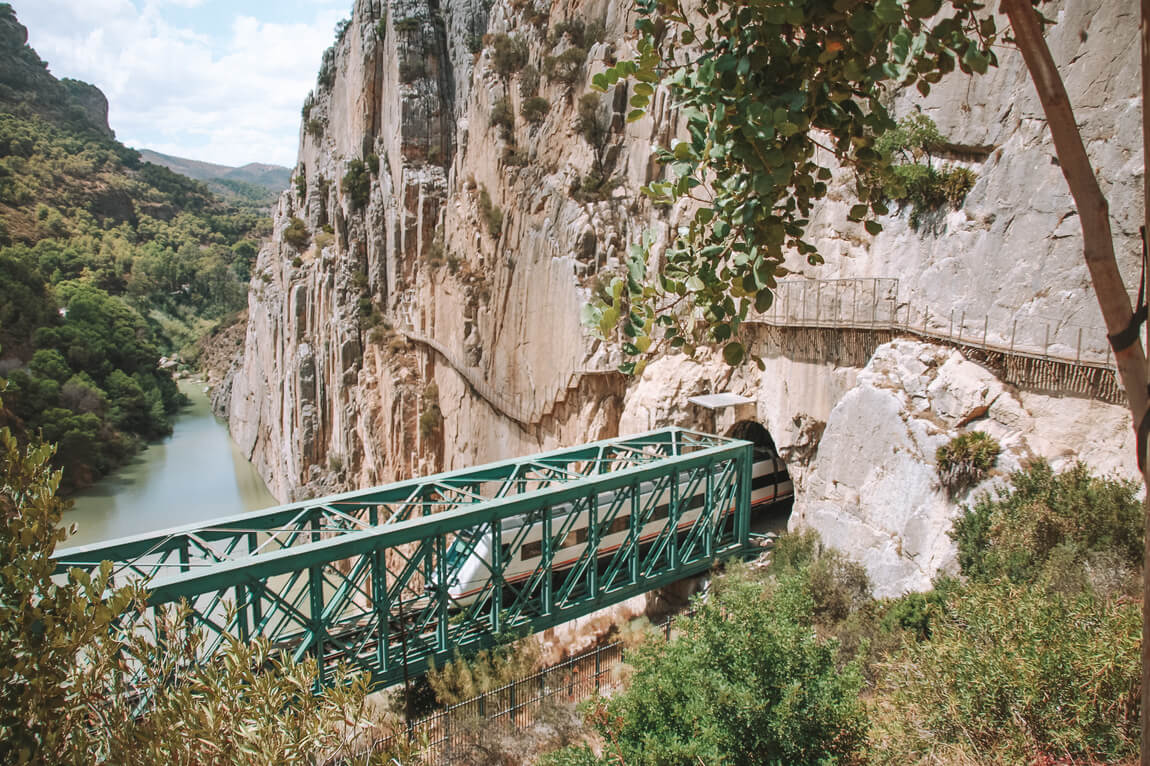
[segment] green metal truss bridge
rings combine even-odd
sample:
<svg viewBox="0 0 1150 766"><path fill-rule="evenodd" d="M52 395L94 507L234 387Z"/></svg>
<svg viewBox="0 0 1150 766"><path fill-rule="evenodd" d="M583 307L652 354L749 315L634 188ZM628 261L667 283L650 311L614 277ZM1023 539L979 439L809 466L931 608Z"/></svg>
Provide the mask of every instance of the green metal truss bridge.
<svg viewBox="0 0 1150 766"><path fill-rule="evenodd" d="M139 536L57 551L58 573L76 567L94 571L104 559L113 562L117 586L139 577L147 581L147 609L122 617L143 626L160 624L156 612L185 601L191 610L186 629L202 632L201 659L208 660L232 634L246 641L260 635L298 660L314 656L324 679L330 679L338 661L370 673L376 684L389 685L454 657L494 645L502 635L537 632L707 569L718 559L750 553L750 504L753 451L749 442L669 428L328 497Z"/></svg>

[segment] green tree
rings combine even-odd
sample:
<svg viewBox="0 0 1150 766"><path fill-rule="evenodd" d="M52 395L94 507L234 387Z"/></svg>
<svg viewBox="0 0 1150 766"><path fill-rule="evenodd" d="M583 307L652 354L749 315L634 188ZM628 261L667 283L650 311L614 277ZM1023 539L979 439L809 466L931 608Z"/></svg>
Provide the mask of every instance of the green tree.
<svg viewBox="0 0 1150 766"><path fill-rule="evenodd" d="M657 84L667 85L686 118L689 139L657 152L670 175L642 189L656 204L669 205L689 196L701 202L688 228L666 248L657 273L647 273L648 244L632 247L630 269L610 298L591 307L584 319L606 336L618 326L625 337L624 350L633 356L651 352L653 339L690 353L699 344L722 344L726 360L735 365L747 357L737 331L751 309L767 310L785 251L797 251L815 265L822 260L805 236L813 204L825 196L833 167L816 150L858 170L857 203L849 213L853 220L865 220L869 232L881 229L874 217L889 212L881 193L865 180L884 176L889 162L876 148L877 137L896 126L881 95L886 86L917 86L924 94L949 71L982 72L994 62L994 17L975 15L982 6L968 0L955 0L946 14L939 14L942 0L881 0L875 3L793 0L751 5L733 0L704 0L699 14L687 12L678 0L640 0L638 56L593 76L593 87L604 92L624 78L636 80L629 121L642 118ZM633 360L624 371L638 371Z"/></svg>

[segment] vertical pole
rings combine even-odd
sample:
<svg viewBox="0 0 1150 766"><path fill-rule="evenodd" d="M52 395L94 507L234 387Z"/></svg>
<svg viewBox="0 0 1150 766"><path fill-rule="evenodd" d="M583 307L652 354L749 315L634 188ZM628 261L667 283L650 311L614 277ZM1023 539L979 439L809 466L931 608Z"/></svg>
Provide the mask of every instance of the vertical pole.
<svg viewBox="0 0 1150 766"><path fill-rule="evenodd" d="M800 324L806 324L806 319L807 291L808 285L807 281L803 281L801 316Z"/></svg>
<svg viewBox="0 0 1150 766"><path fill-rule="evenodd" d="M1010 345L1010 352L1013 356L1014 351L1016 335L1017 323L1017 318L1014 318L1012 325L1012 331Z"/></svg>
<svg viewBox="0 0 1150 766"><path fill-rule="evenodd" d="M637 479L631 486L631 512L629 518L629 531L630 553L628 566L629 570L629 580L630 584L637 584L639 577L639 558L638 525L640 510L640 483Z"/></svg>
<svg viewBox="0 0 1150 766"><path fill-rule="evenodd" d="M588 574L588 596L593 599L598 596L598 554L599 542L597 494L593 489L588 499L588 522L587 553L589 557Z"/></svg>
<svg viewBox="0 0 1150 766"><path fill-rule="evenodd" d="M813 324L818 325L821 321L821 290L822 282L816 282L816 304Z"/></svg>
<svg viewBox="0 0 1150 766"><path fill-rule="evenodd" d="M963 310L961 314L958 332L957 341L960 344L962 340L962 335L964 330L965 320L965 310Z"/></svg>
<svg viewBox="0 0 1150 766"><path fill-rule="evenodd" d="M857 324L858 292L858 281L857 279L853 281L851 322L852 326Z"/></svg>
<svg viewBox="0 0 1150 766"><path fill-rule="evenodd" d="M954 325L953 318L953 308L950 313L950 326L948 332L947 339L953 338L953 329Z"/></svg>
<svg viewBox="0 0 1150 766"><path fill-rule="evenodd" d="M737 486L738 496L736 505L738 542L743 550L749 549L749 533L752 474L752 445L748 444L740 449L738 460L738 482Z"/></svg>
<svg viewBox="0 0 1150 766"><path fill-rule="evenodd" d="M679 562L678 539L678 521L680 516L679 501L679 476L678 471L673 470L670 477L670 494L667 523L670 533L668 544L669 548L669 565L672 571L678 570Z"/></svg>
<svg viewBox="0 0 1150 766"><path fill-rule="evenodd" d="M542 582L542 615L547 616L552 615L553 605L552 580L551 572L554 561L554 555L552 535L552 509L548 504L543 510L542 563L544 570Z"/></svg>
<svg viewBox="0 0 1150 766"><path fill-rule="evenodd" d="M376 618L376 662L381 674L386 673L389 669L390 613L390 606L388 597L385 562L386 558L384 549L377 547L372 553L373 558L372 575L372 595Z"/></svg>
<svg viewBox="0 0 1150 766"><path fill-rule="evenodd" d="M600 647L597 646L594 658L594 682L596 694L598 694L600 690L600 670L601 666L600 655Z"/></svg>
<svg viewBox="0 0 1150 766"><path fill-rule="evenodd" d="M503 606L504 573L507 563L503 559L503 552L501 520L497 518L492 523L492 560L493 578L492 605L491 624L493 633L500 634L503 630L502 610Z"/></svg>
<svg viewBox="0 0 1150 766"><path fill-rule="evenodd" d="M982 343L982 347L985 348L986 346L988 330L988 314L984 318L984 330Z"/></svg>
<svg viewBox="0 0 1150 766"><path fill-rule="evenodd" d="M448 604L448 589L446 563L446 533L437 533L434 542L434 561L436 576L435 581L437 585L435 596L437 600L436 635L437 651L445 652L449 649L448 632L449 625ZM425 576L425 583L431 579Z"/></svg>
<svg viewBox="0 0 1150 766"><path fill-rule="evenodd" d="M710 523L714 507L713 464L708 463L705 467L705 502L703 512L708 522L704 528L704 549L705 555L708 560L714 557L714 524Z"/></svg>
<svg viewBox="0 0 1150 766"><path fill-rule="evenodd" d="M1049 345L1049 322L1045 326L1045 333L1043 351L1043 358L1046 359Z"/></svg>
<svg viewBox="0 0 1150 766"><path fill-rule="evenodd" d="M315 691L319 691L323 684L325 665L324 652L326 641L326 633L323 621L323 586L322 565L318 564L309 568L309 614L314 652L317 665L317 677Z"/></svg>
<svg viewBox="0 0 1150 766"><path fill-rule="evenodd" d="M237 625L237 632L240 640L246 642L251 639L251 634L248 617L248 607L246 595L247 587L242 584L235 585L235 601Z"/></svg>
<svg viewBox="0 0 1150 766"><path fill-rule="evenodd" d="M1076 358L1076 362L1081 362L1081 352L1082 332L1082 328L1079 328L1078 332L1077 343Z"/></svg>

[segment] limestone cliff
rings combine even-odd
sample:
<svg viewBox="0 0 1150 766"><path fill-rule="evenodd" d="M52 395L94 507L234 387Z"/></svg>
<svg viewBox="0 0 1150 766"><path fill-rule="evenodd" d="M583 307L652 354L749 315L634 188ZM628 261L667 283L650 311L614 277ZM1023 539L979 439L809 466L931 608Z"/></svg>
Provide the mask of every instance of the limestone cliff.
<svg viewBox="0 0 1150 766"><path fill-rule="evenodd" d="M578 310L602 276L618 268L620 253L647 228L664 241L682 211L654 211L636 190L660 172L650 153L681 129L665 94L657 94L647 118L625 125L626 91L584 99L591 73L629 50L627 7L607 0L357 0L347 27L323 60L315 90L304 105L296 179L278 202L274 240L262 250L253 280L244 358L224 385L232 432L282 499L505 457L675 422L712 428L710 417L685 403L690 394L729 389L755 398L754 417L769 429L798 481L795 524L810 524L863 559L886 591L922 586L950 557L944 529L957 508L930 481L935 446L964 426L965 409L992 396L986 416L1010 447L1004 468L1028 454L1079 455L1101 468L1130 469L1121 407L1008 385L950 349L890 341L897 332L758 326L750 331L767 368L731 370L712 357L657 359L636 382L610 373L618 357L582 332ZM1088 329L1082 354L1100 353L1097 309L1082 265L1079 227L1020 58L1004 49L1000 69L973 81L956 74L925 98L897 95L898 112L927 111L948 137L948 159L974 168L979 178L961 209L911 223L907 211L892 213L876 238L847 221L847 176L813 219L825 266L794 268L812 278L895 277L890 311L932 331L974 323L985 339L1066 347L1078 324ZM1141 177L1136 26L1120 3L1069 0L1059 6L1051 37L1094 159L1112 201L1124 273L1134 275Z"/></svg>

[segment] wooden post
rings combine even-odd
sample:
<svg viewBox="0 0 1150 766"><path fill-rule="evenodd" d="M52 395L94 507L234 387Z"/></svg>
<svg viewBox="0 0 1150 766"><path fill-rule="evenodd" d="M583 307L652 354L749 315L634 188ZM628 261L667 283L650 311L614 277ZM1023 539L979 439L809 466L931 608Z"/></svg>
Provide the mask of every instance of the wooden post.
<svg viewBox="0 0 1150 766"><path fill-rule="evenodd" d="M1012 325L1012 331L1010 345L1010 353L1013 355L1015 343L1017 324L1017 318L1014 318Z"/></svg>
<svg viewBox="0 0 1150 766"><path fill-rule="evenodd" d="M987 348L986 347L988 328L988 320L989 318L987 314L984 318L984 331L982 345L983 348Z"/></svg>

